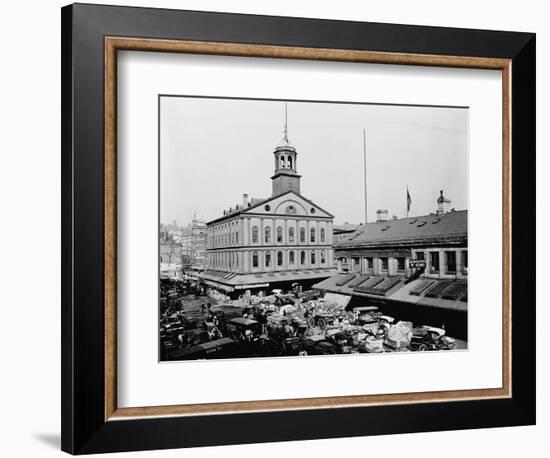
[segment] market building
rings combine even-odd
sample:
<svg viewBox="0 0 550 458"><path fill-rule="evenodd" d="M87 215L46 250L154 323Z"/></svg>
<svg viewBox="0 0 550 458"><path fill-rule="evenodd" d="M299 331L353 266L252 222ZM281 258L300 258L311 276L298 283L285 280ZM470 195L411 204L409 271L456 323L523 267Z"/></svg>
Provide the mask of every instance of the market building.
<svg viewBox="0 0 550 458"><path fill-rule="evenodd" d="M284 137L274 150L274 173L271 177L272 183L272 195L267 198L249 198L247 194L243 194L242 203L223 211L223 215L207 223L207 269L202 278L206 284L235 296L249 290L289 289L295 282L305 287L337 273L333 262L333 215L299 193L301 177L298 173L296 148L289 142L285 120Z"/></svg>
<svg viewBox="0 0 550 458"><path fill-rule="evenodd" d="M440 327L447 326L451 335L465 340L467 336L468 264L468 210L457 211L450 208L451 201L445 197L442 190L437 200L437 209L433 214L389 220L387 210L377 211L377 221L362 225L359 229L335 246L338 274L313 286L342 297L349 307L357 305L377 305L387 313L394 313L402 319Z"/></svg>
<svg viewBox="0 0 550 458"><path fill-rule="evenodd" d="M353 234L356 230L357 231L360 225L356 224L345 223L340 225L333 225L333 240L335 245L343 241Z"/></svg>

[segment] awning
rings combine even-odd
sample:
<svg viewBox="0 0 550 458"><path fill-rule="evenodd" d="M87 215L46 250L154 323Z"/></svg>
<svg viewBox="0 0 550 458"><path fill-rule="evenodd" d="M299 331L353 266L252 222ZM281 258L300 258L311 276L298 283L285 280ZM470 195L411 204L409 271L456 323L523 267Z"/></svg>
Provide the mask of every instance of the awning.
<svg viewBox="0 0 550 458"><path fill-rule="evenodd" d="M265 288L269 287L269 283L259 283L257 284L251 284L239 285L235 285L235 290L242 289L264 288Z"/></svg>
<svg viewBox="0 0 550 458"><path fill-rule="evenodd" d="M345 308L351 300L351 296L334 293L326 292L324 298L325 303L330 304L335 304L341 308Z"/></svg>
<svg viewBox="0 0 550 458"><path fill-rule="evenodd" d="M205 280L205 284L222 290L227 292L231 292L235 290L234 289L233 287L218 283L213 281Z"/></svg>

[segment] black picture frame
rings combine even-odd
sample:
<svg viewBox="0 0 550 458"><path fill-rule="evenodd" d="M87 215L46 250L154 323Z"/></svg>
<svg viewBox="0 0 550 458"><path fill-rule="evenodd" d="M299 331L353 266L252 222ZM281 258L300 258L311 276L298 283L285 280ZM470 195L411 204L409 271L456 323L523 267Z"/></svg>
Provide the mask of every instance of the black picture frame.
<svg viewBox="0 0 550 458"><path fill-rule="evenodd" d="M535 226L535 35L531 33L477 30L295 18L79 4L62 8L62 344L62 450L76 454L325 438L524 425L535 424L535 360ZM104 40L105 36L182 40L356 50L402 53L511 59L512 178L511 205L522 210L512 213L512 394L511 398L402 404L212 415L161 417L105 421L104 224Z"/></svg>

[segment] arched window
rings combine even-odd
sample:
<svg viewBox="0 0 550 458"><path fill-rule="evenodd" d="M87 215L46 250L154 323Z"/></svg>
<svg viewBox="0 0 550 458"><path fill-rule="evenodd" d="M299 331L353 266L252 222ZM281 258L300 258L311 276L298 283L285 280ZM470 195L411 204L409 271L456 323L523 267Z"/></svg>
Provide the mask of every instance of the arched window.
<svg viewBox="0 0 550 458"><path fill-rule="evenodd" d="M288 156L288 168L291 169L293 168L292 160L292 156Z"/></svg>
<svg viewBox="0 0 550 458"><path fill-rule="evenodd" d="M283 253L282 251L278 251L277 256L277 266L282 266L283 264Z"/></svg>
<svg viewBox="0 0 550 458"><path fill-rule="evenodd" d="M271 243L271 229L270 227L266 227L265 230L265 237L264 242L267 243Z"/></svg>
<svg viewBox="0 0 550 458"><path fill-rule="evenodd" d="M239 233L238 231L235 233L236 237L236 242L234 243L238 244L239 242Z"/></svg>
<svg viewBox="0 0 550 458"><path fill-rule="evenodd" d="M281 226L277 227L277 243L282 243L283 241L283 230Z"/></svg>
<svg viewBox="0 0 550 458"><path fill-rule="evenodd" d="M321 228L320 231L320 242L322 243L326 243L326 233L324 228Z"/></svg>
<svg viewBox="0 0 550 458"><path fill-rule="evenodd" d="M310 241L311 243L315 243L316 233L315 228L311 228L310 231Z"/></svg>
<svg viewBox="0 0 550 458"><path fill-rule="evenodd" d="M316 255L315 251L311 251L311 264L314 265L315 265L316 261L316 256L314 255Z"/></svg>
<svg viewBox="0 0 550 458"><path fill-rule="evenodd" d="M258 262L258 252L253 252L252 259L252 265L254 268L258 267L259 263Z"/></svg>
<svg viewBox="0 0 550 458"><path fill-rule="evenodd" d="M305 243L306 241L306 233L305 228L300 228L300 243Z"/></svg>
<svg viewBox="0 0 550 458"><path fill-rule="evenodd" d="M292 244L293 243L295 243L295 231L293 227L290 227L289 229L288 240L289 238L288 242Z"/></svg>
<svg viewBox="0 0 550 458"><path fill-rule="evenodd" d="M285 156L281 156L280 159L280 168L285 168Z"/></svg>
<svg viewBox="0 0 550 458"><path fill-rule="evenodd" d="M306 264L305 263L306 256L305 251L301 251L300 254L300 264L302 265Z"/></svg>
<svg viewBox="0 0 550 458"><path fill-rule="evenodd" d="M325 250L322 250L321 253L321 264L325 264L326 262L326 254Z"/></svg>
<svg viewBox="0 0 550 458"><path fill-rule="evenodd" d="M271 253L267 252L266 251L265 258L265 267L268 268L270 267L271 263Z"/></svg>
<svg viewBox="0 0 550 458"><path fill-rule="evenodd" d="M292 265L294 264L295 260L295 255L294 251L290 251L289 254L289 264Z"/></svg>
<svg viewBox="0 0 550 458"><path fill-rule="evenodd" d="M259 240L258 235L258 228L257 226L253 226L252 231L252 243L258 243Z"/></svg>

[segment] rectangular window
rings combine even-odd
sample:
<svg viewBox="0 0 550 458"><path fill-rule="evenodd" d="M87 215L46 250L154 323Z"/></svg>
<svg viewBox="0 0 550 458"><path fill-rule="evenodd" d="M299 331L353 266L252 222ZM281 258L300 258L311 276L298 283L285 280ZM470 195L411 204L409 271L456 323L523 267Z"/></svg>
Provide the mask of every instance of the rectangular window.
<svg viewBox="0 0 550 458"><path fill-rule="evenodd" d="M446 273L456 273L456 252L454 251L447 251L445 252L446 258Z"/></svg>
<svg viewBox="0 0 550 458"><path fill-rule="evenodd" d="M352 267L353 271L358 272L360 269L360 258L352 258Z"/></svg>
<svg viewBox="0 0 550 458"><path fill-rule="evenodd" d="M439 270L439 252L430 252L430 271L435 273L440 271Z"/></svg>
<svg viewBox="0 0 550 458"><path fill-rule="evenodd" d="M372 257L368 257L366 258L367 262L367 268L369 269L373 269L373 259Z"/></svg>
<svg viewBox="0 0 550 458"><path fill-rule="evenodd" d="M270 253L266 253L265 256L265 264L266 268L269 268L271 263L271 255Z"/></svg>
<svg viewBox="0 0 550 458"><path fill-rule="evenodd" d="M397 270L400 271L404 271L405 269L405 258L403 257L398 257L397 260Z"/></svg>
<svg viewBox="0 0 550 458"><path fill-rule="evenodd" d="M388 269L388 258L386 257L382 257L381 259L380 257L381 265L381 270L383 271L387 271Z"/></svg>
<svg viewBox="0 0 550 458"><path fill-rule="evenodd" d="M425 258L425 253L423 252L416 252L415 255L415 259L418 260L424 260Z"/></svg>
<svg viewBox="0 0 550 458"><path fill-rule="evenodd" d="M467 275L468 263L468 251L464 250L460 253L462 253L462 260L463 274Z"/></svg>

